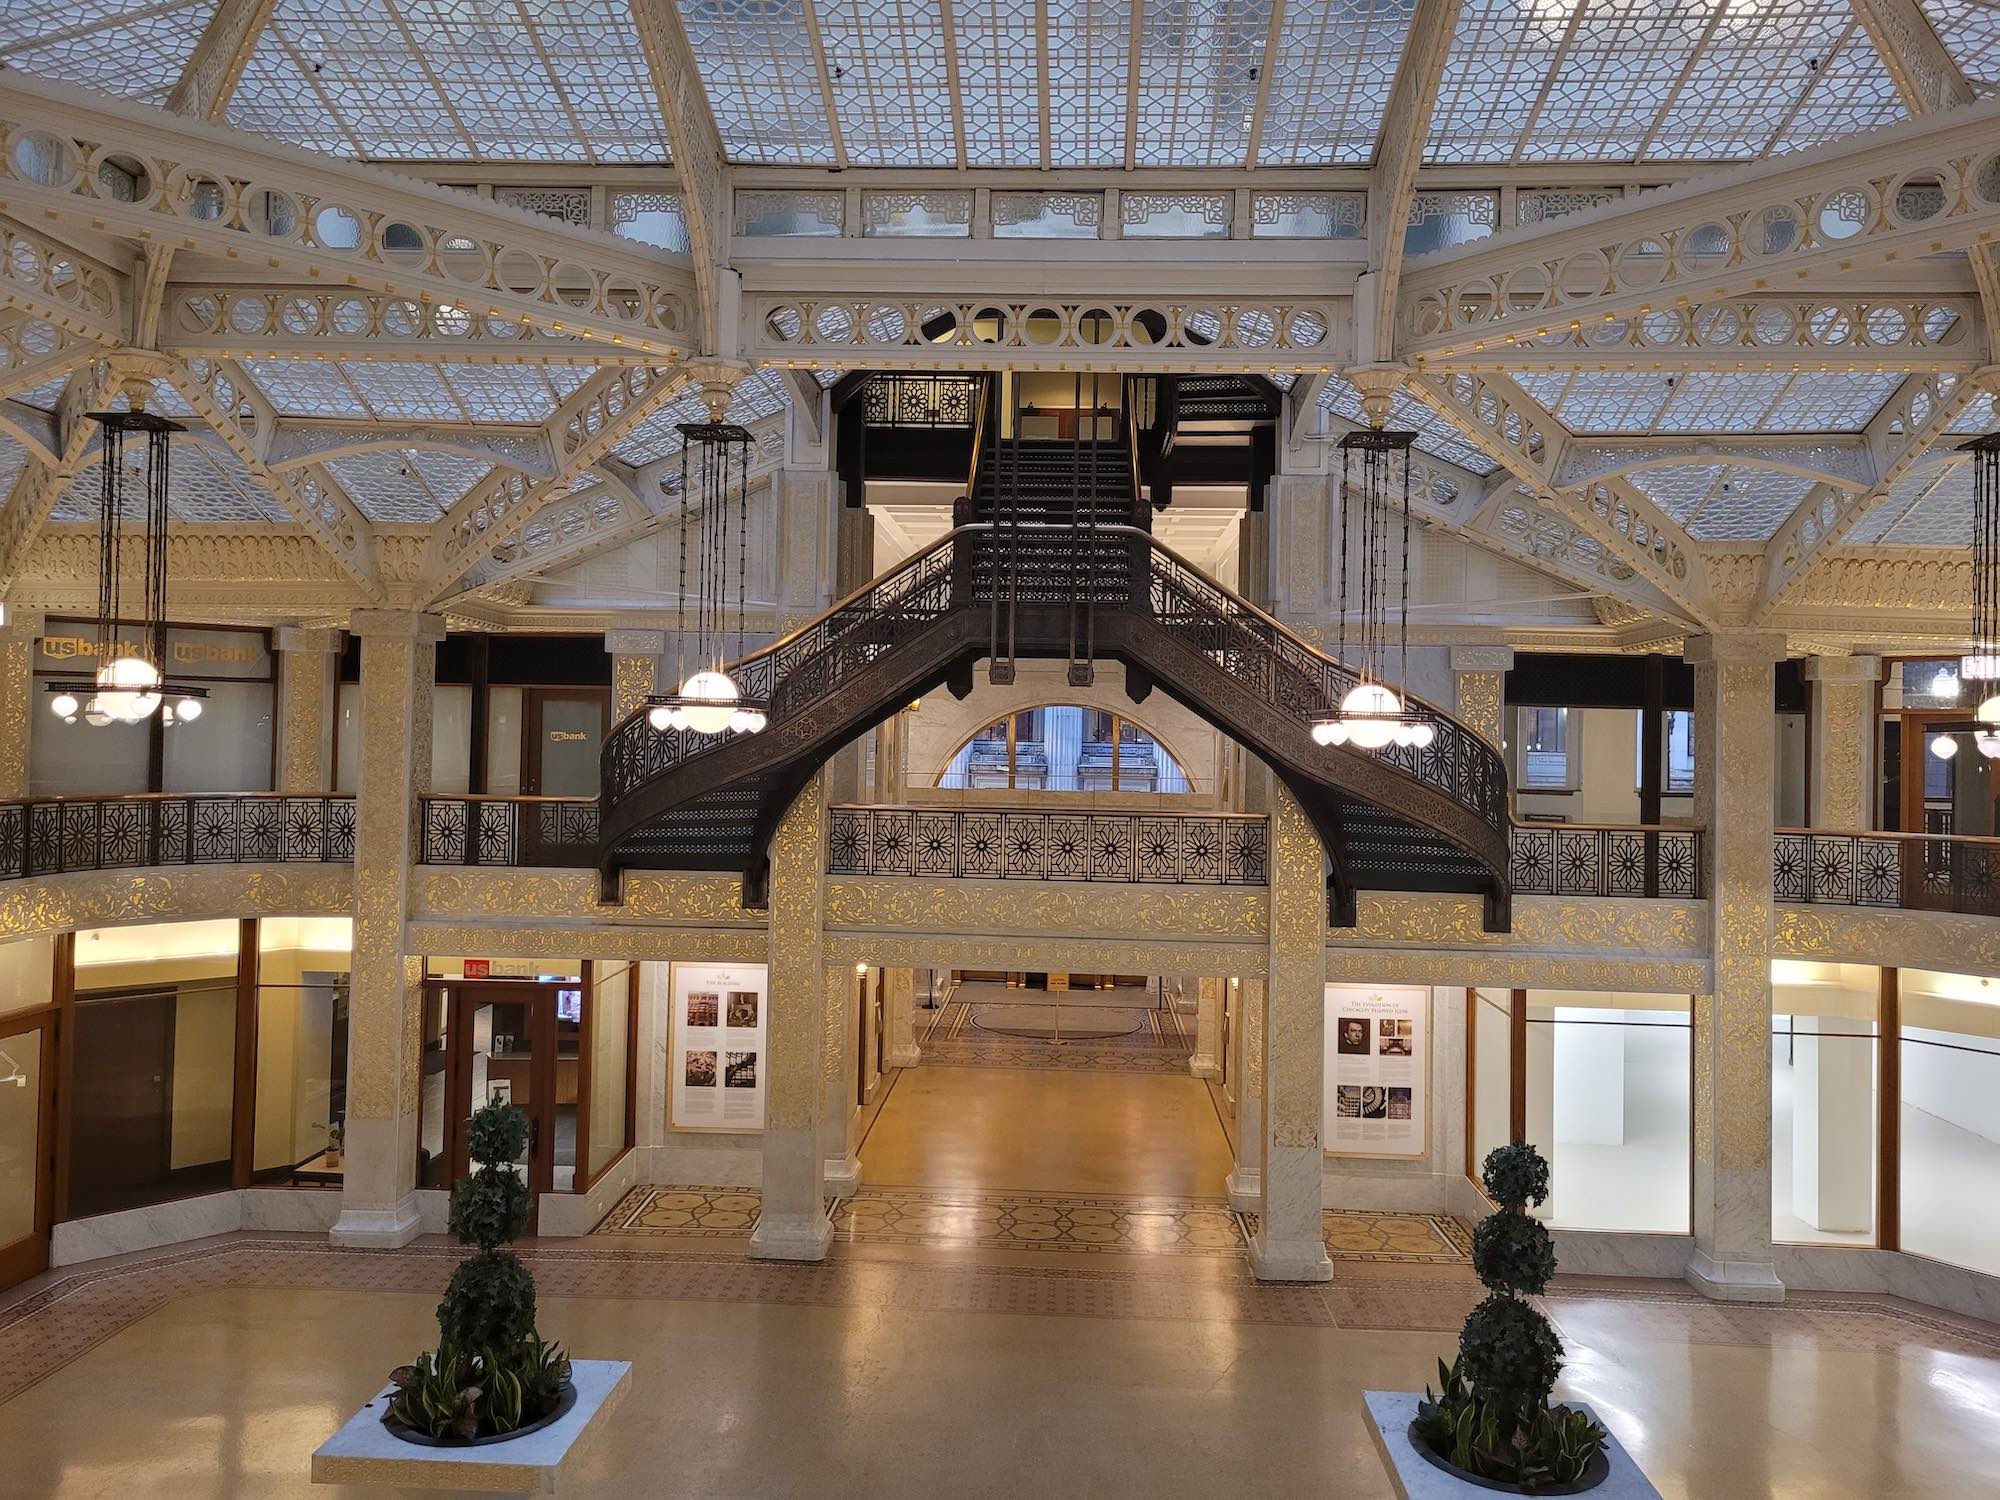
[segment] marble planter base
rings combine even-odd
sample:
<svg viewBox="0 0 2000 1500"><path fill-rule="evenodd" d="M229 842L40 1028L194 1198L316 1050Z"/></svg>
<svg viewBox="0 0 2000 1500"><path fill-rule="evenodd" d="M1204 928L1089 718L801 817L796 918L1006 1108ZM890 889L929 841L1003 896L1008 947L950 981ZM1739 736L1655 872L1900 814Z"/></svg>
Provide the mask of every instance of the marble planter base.
<svg viewBox="0 0 2000 1500"><path fill-rule="evenodd" d="M578 1397L571 1410L549 1426L509 1442L462 1448L428 1447L405 1442L389 1432L380 1419L395 1391L386 1387L313 1453L311 1471L312 1483L382 1485L404 1492L556 1496L584 1438L616 1407L628 1388L631 1365L623 1361L578 1360L572 1363L572 1381Z"/></svg>
<svg viewBox="0 0 2000 1500"><path fill-rule="evenodd" d="M1418 1393L1371 1391L1363 1393L1369 1416L1369 1427L1399 1500L1490 1500L1500 1492L1467 1483L1428 1462L1415 1448L1407 1433L1421 1399ZM1648 1481L1612 1433L1605 1444L1611 1472L1605 1482L1586 1493L1594 1500L1660 1500L1659 1491ZM1568 1402L1572 1408L1596 1416L1590 1407L1580 1402Z"/></svg>

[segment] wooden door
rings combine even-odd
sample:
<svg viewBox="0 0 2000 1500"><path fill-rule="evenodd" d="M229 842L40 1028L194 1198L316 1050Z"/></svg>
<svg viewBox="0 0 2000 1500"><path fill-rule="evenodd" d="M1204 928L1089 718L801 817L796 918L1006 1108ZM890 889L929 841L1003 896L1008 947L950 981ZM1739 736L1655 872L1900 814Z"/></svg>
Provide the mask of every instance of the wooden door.
<svg viewBox="0 0 2000 1500"><path fill-rule="evenodd" d="M598 794L599 759L609 726L610 700L609 688L531 688L524 691L521 789L523 796L594 797Z"/></svg>
<svg viewBox="0 0 2000 1500"><path fill-rule="evenodd" d="M69 1151L66 1214L73 1219L130 1207L149 1198L170 1170L173 1048L176 1001L171 993L154 993L79 1002L75 1009L75 1055L79 1061L69 1098Z"/></svg>
<svg viewBox="0 0 2000 1500"><path fill-rule="evenodd" d="M500 1092L525 1112L529 1122L529 1141L520 1165L531 1195L530 1230L536 1222L540 1194L552 1191L556 1119L556 1046L555 987L532 982L461 981L451 989L452 1012L448 1024L450 1062L447 1071L447 1153L453 1182L471 1172L466 1126L472 1113Z"/></svg>

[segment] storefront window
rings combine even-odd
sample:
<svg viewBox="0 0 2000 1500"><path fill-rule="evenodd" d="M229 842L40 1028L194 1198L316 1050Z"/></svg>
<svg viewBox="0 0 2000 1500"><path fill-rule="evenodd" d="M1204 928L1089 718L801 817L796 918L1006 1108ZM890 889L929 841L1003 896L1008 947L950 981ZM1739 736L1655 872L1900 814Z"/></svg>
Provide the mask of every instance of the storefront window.
<svg viewBox="0 0 2000 1500"><path fill-rule="evenodd" d="M1574 787L1570 754L1567 709L1559 707L1525 707L1520 710L1520 786L1529 790L1566 790Z"/></svg>
<svg viewBox="0 0 2000 1500"><path fill-rule="evenodd" d="M1903 1250L1991 1274L2000 1274L2000 982L1972 976L1908 969L1901 971L1900 1243Z"/></svg>
<svg viewBox="0 0 2000 1500"><path fill-rule="evenodd" d="M1512 1054L1509 1034L1511 995L1508 990L1476 989L1469 994L1473 1089L1469 1126L1472 1174L1477 1181L1478 1170L1488 1153L1510 1141L1511 1077Z"/></svg>
<svg viewBox="0 0 2000 1500"><path fill-rule="evenodd" d="M30 791L33 796L107 796L154 791L186 793L268 791L272 785L275 672L267 631L218 627L169 629L167 676L208 689L200 718L170 725L158 714L136 725L66 723L47 709L49 694L40 690L51 680L88 677L96 668L95 622L51 619L38 643L34 659L37 693L31 706Z"/></svg>
<svg viewBox="0 0 2000 1500"><path fill-rule="evenodd" d="M255 1181L280 1185L337 1185L342 1180L349 1028L349 975L352 939L351 922L344 918L269 918L259 925L256 1091L252 1171Z"/></svg>
<svg viewBox="0 0 2000 1500"><path fill-rule="evenodd" d="M1880 975L1872 966L1779 962L1773 964L1772 1073L1772 1236L1777 1241L1868 1245L1876 1238L1876 1036Z"/></svg>
<svg viewBox="0 0 2000 1500"><path fill-rule="evenodd" d="M635 1016L634 989L638 975L637 964L599 961L591 966L592 981L585 1020L585 1041L589 1054L589 1088L584 1185L593 1180L628 1147L628 1106L631 1060L631 1027Z"/></svg>
<svg viewBox="0 0 2000 1500"><path fill-rule="evenodd" d="M64 1106L69 1118L68 1217L79 1218L230 1187L235 1076L239 922L225 920L80 931L76 939L74 1074Z"/></svg>
<svg viewBox="0 0 2000 1500"><path fill-rule="evenodd" d="M1691 1004L1689 996L1529 990L1526 1041L1527 1138L1552 1162L1552 1197L1537 1213L1559 1227L1616 1231L1689 1232L1690 1224L1692 1097Z"/></svg>

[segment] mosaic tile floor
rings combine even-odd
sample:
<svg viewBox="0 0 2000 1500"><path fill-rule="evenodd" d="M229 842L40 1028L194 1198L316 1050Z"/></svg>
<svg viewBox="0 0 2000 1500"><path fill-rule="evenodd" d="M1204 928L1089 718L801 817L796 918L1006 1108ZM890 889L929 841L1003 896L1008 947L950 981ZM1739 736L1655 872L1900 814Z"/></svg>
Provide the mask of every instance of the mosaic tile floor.
<svg viewBox="0 0 2000 1500"><path fill-rule="evenodd" d="M1198 1256L1240 1259L1246 1232L1254 1232L1255 1216L1238 1216L1221 1200L1142 1198L864 1185L854 1196L829 1206L838 1236L849 1243L972 1247L995 1250L1104 1254ZM592 1232L596 1235L716 1239L747 1236L757 1217L757 1192L667 1185L634 1188ZM1338 1260L1452 1266L1469 1264L1470 1237L1455 1219L1436 1215L1328 1210L1322 1216L1329 1255Z"/></svg>

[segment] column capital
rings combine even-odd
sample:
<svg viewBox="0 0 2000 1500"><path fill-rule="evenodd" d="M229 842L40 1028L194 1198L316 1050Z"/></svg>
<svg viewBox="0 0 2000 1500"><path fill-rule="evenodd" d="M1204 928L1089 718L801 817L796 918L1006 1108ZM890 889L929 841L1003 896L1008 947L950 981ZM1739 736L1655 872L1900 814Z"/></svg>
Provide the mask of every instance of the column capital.
<svg viewBox="0 0 2000 1500"><path fill-rule="evenodd" d="M1515 650L1512 646L1455 645L1450 648L1449 660L1450 668L1454 673L1504 673L1514 666Z"/></svg>
<svg viewBox="0 0 2000 1500"><path fill-rule="evenodd" d="M40 635L45 623L45 612L39 609L22 609L10 602L0 603L0 611L4 611L4 620L0 620L0 630L12 635L32 637Z"/></svg>
<svg viewBox="0 0 2000 1500"><path fill-rule="evenodd" d="M1880 657L1874 655L1824 656L1815 655L1805 658L1802 667L1803 676L1807 681L1837 684L1873 684L1882 678L1882 665Z"/></svg>
<svg viewBox="0 0 2000 1500"><path fill-rule="evenodd" d="M663 630L637 629L609 629L604 632L605 652L615 656L658 656L665 652L667 645L667 633Z"/></svg>
<svg viewBox="0 0 2000 1500"><path fill-rule="evenodd" d="M331 628L314 628L290 625L279 625L275 632L275 647L280 653L311 654L328 654L338 651L341 645L341 632Z"/></svg>
<svg viewBox="0 0 2000 1500"><path fill-rule="evenodd" d="M358 609L350 612L349 631L355 635L412 639L421 644L434 644L444 639L446 628L444 616L413 610L379 609Z"/></svg>
<svg viewBox="0 0 2000 1500"><path fill-rule="evenodd" d="M1744 630L1687 636L1682 658L1692 665L1773 665L1787 656L1787 637L1783 631Z"/></svg>

